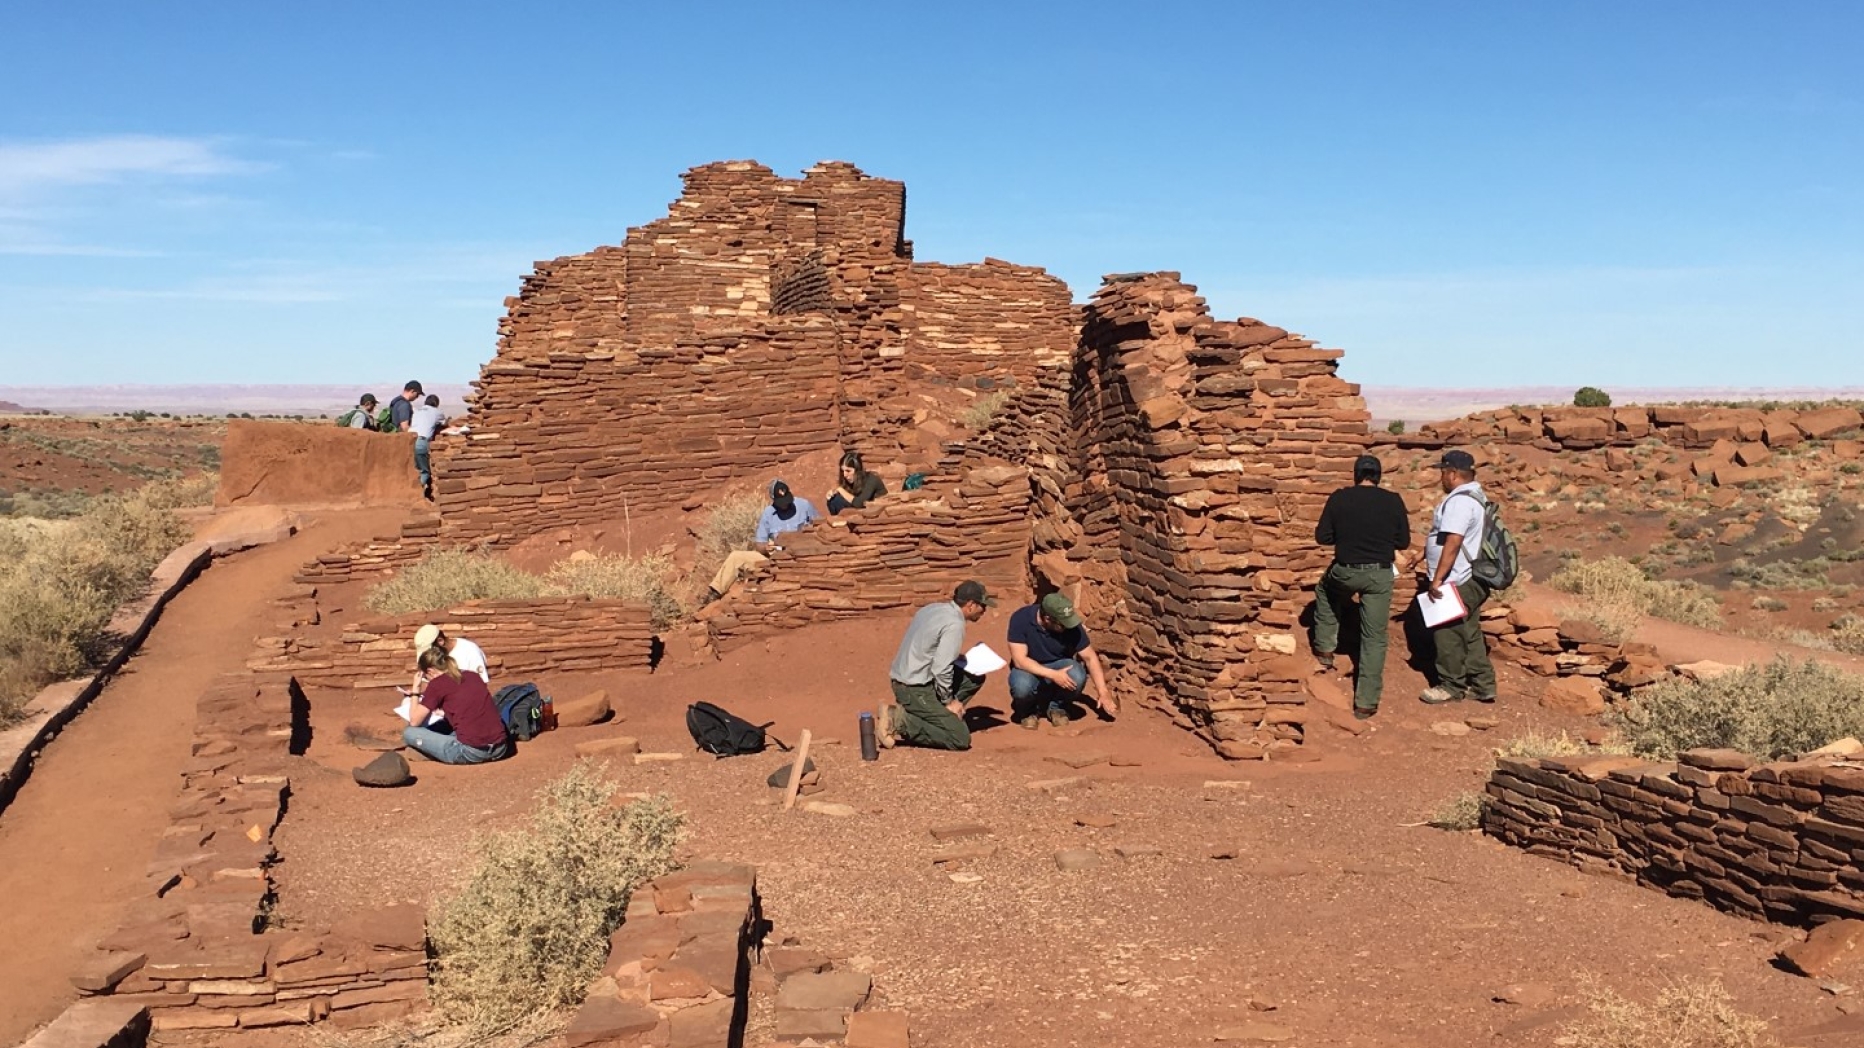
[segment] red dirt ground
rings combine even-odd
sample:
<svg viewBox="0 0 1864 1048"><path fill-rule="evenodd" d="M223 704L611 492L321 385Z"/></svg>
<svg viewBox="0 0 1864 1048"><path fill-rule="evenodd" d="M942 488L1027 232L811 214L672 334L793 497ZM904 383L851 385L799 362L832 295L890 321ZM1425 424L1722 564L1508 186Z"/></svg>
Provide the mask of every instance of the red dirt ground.
<svg viewBox="0 0 1864 1048"><path fill-rule="evenodd" d="M154 477L190 473L217 466L225 427L224 421L151 419L141 423L127 418L76 419L52 416L0 419L0 492L21 493L79 492L90 494L134 488Z"/></svg>

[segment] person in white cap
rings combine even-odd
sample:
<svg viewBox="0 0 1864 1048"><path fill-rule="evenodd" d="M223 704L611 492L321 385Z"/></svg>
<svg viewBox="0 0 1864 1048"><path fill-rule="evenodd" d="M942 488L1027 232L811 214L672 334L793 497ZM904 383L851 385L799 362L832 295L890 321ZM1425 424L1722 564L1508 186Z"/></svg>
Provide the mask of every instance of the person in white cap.
<svg viewBox="0 0 1864 1048"><path fill-rule="evenodd" d="M460 671L476 673L489 686L490 680L486 657L482 649L473 642L462 638L451 638L436 625L427 624L420 627L415 634L414 645L418 657L430 648L438 646L449 655ZM415 690L419 692L418 681Z"/></svg>

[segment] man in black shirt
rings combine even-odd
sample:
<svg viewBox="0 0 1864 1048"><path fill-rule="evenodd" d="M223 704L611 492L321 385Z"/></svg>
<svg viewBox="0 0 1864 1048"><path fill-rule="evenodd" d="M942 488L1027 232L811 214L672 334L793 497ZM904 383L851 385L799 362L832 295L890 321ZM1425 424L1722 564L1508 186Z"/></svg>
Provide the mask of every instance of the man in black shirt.
<svg viewBox="0 0 1864 1048"><path fill-rule="evenodd" d="M1354 698L1355 716L1364 720L1377 713L1382 687L1382 674L1386 655L1396 552L1410 548L1408 510L1400 494L1380 488L1382 465L1373 455L1361 455L1354 462L1354 486L1335 491L1328 499L1316 529L1316 542L1335 547L1334 561L1316 588L1315 651L1322 669L1333 669L1339 631L1339 610L1357 594L1360 606L1360 645Z"/></svg>

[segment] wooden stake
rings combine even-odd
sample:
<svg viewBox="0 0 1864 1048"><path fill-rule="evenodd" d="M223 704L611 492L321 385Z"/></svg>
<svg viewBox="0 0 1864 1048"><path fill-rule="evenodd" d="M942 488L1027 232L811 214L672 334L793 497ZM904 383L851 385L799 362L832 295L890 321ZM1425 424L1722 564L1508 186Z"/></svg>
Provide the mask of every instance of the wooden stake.
<svg viewBox="0 0 1864 1048"><path fill-rule="evenodd" d="M790 772L783 809L791 810L795 803L801 783L800 782L807 759L811 741L811 731L803 728Z"/></svg>

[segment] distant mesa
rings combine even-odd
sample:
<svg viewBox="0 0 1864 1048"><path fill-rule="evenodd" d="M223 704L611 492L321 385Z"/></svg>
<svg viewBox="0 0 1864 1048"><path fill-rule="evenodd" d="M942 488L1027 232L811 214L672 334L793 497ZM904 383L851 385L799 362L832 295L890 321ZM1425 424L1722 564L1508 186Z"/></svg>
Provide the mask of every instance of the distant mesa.
<svg viewBox="0 0 1864 1048"><path fill-rule="evenodd" d="M0 414L49 414L45 409L32 408L7 400L0 400Z"/></svg>

